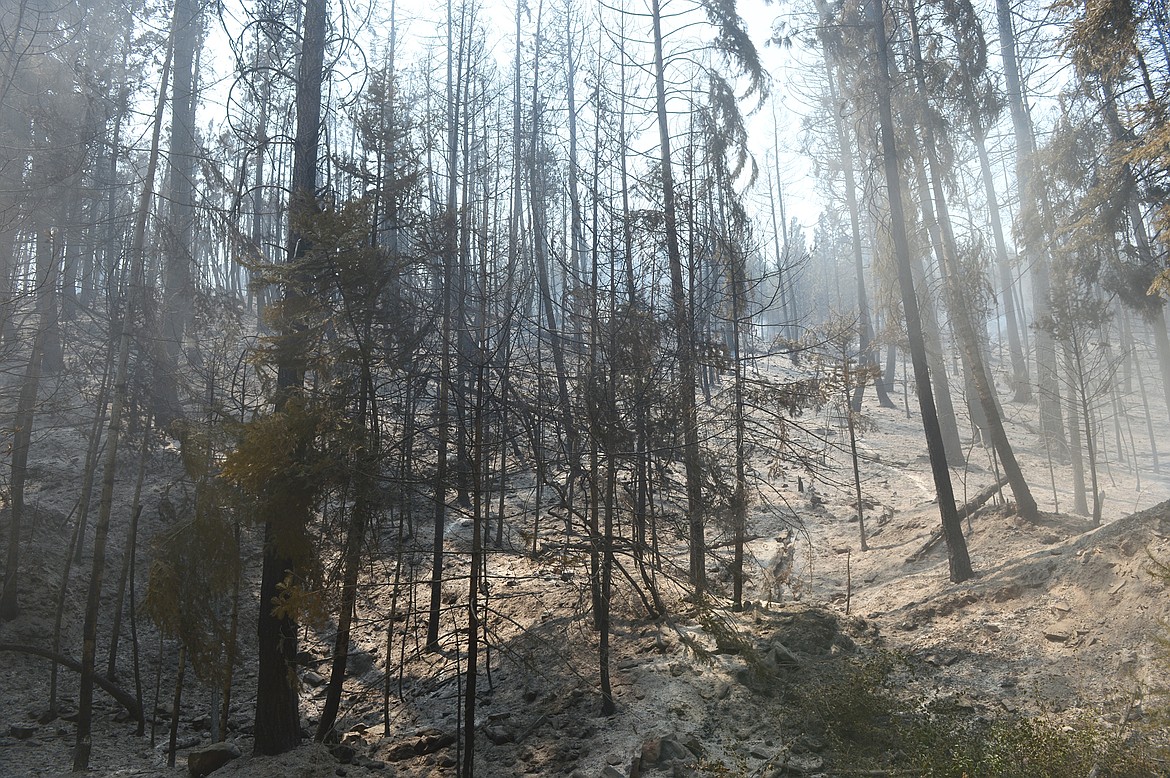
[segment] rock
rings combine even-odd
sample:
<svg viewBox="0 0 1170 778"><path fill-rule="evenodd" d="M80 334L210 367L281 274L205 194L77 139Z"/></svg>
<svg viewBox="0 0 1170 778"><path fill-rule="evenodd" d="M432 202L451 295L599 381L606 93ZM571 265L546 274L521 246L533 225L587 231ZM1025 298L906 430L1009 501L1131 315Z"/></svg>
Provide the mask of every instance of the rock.
<svg viewBox="0 0 1170 778"><path fill-rule="evenodd" d="M612 765L609 765L601 772L599 778L625 778L622 772Z"/></svg>
<svg viewBox="0 0 1170 778"><path fill-rule="evenodd" d="M394 762L400 761L412 758L418 755L415 741L413 740L396 743L389 748L385 755L387 761Z"/></svg>
<svg viewBox="0 0 1170 778"><path fill-rule="evenodd" d="M332 747L331 751L335 758L342 764L349 764L353 763L356 755L356 750L350 745L343 743Z"/></svg>
<svg viewBox="0 0 1170 778"><path fill-rule="evenodd" d="M369 770L377 771L384 770L386 766L385 762L379 760L369 759L363 765ZM446 765L441 765L442 766L448 766Z"/></svg>
<svg viewBox="0 0 1170 778"><path fill-rule="evenodd" d="M489 725L483 728L484 734L490 742L496 745L502 745L506 743L514 741L515 737L514 733L506 727L499 725Z"/></svg>
<svg viewBox="0 0 1170 778"><path fill-rule="evenodd" d="M806 733L803 734L793 743L792 748L793 753L807 754L811 753L815 754L824 751L826 747L825 743L819 739Z"/></svg>
<svg viewBox="0 0 1170 778"><path fill-rule="evenodd" d="M772 662L777 668L790 667L797 667L802 664L801 660L788 648L784 644L779 642L775 642L773 650L770 656Z"/></svg>
<svg viewBox="0 0 1170 778"><path fill-rule="evenodd" d="M701 688L699 692L704 699L711 700L723 700L730 694L730 687L727 682L721 681L714 685Z"/></svg>
<svg viewBox="0 0 1170 778"><path fill-rule="evenodd" d="M677 740L672 738L665 738L661 741L660 752L660 762L666 762L678 760L685 761L690 761L694 757L689 748Z"/></svg>
<svg viewBox="0 0 1170 778"><path fill-rule="evenodd" d="M413 737L406 738L393 744L387 752L385 758L389 761L399 761L414 757L432 754L454 743L455 735L436 729L427 729L419 732Z"/></svg>
<svg viewBox="0 0 1170 778"><path fill-rule="evenodd" d="M1072 637L1071 633L1065 630L1050 628L1044 632L1044 637L1051 642L1067 642Z"/></svg>
<svg viewBox="0 0 1170 778"><path fill-rule="evenodd" d="M690 748L673 737L656 737L646 740L642 745L637 762L641 770L648 770L660 765L666 765L674 762L683 763L692 761L695 756Z"/></svg>
<svg viewBox="0 0 1170 778"><path fill-rule="evenodd" d="M198 778L208 775L241 755L240 749L232 742L220 742L192 752L188 753L188 770L191 775Z"/></svg>
<svg viewBox="0 0 1170 778"><path fill-rule="evenodd" d="M325 680L323 676L315 671L309 670L303 674L302 679L305 684L310 687L315 688L319 687L325 684Z"/></svg>
<svg viewBox="0 0 1170 778"><path fill-rule="evenodd" d="M1022 593L1022 587L1018 584L1012 583L996 591L991 598L995 603L1003 603L1020 597Z"/></svg>
<svg viewBox="0 0 1170 778"><path fill-rule="evenodd" d="M640 765L644 768L651 767L657 764L661 756L661 750L662 742L661 738L652 738L643 742L640 752Z"/></svg>
<svg viewBox="0 0 1170 778"><path fill-rule="evenodd" d="M824 764L823 758L816 754L812 753L806 753L802 754L793 754L789 759L786 765L787 771L799 775L808 775L820 771Z"/></svg>
<svg viewBox="0 0 1170 778"><path fill-rule="evenodd" d="M185 749L197 747L201 742L201 737L195 734L182 737L177 739L176 746L177 749Z"/></svg>
<svg viewBox="0 0 1170 778"><path fill-rule="evenodd" d="M582 722L578 728L572 733L572 736L581 739L589 739L596 733L597 729L593 724L586 722Z"/></svg>
<svg viewBox="0 0 1170 778"><path fill-rule="evenodd" d="M19 740L24 740L32 737L37 732L37 725L33 723L19 723L17 724L11 724L9 728L9 734L13 737Z"/></svg>
<svg viewBox="0 0 1170 778"><path fill-rule="evenodd" d="M357 677L364 675L374 669L376 662L376 658L374 654L367 651L351 649L347 659L347 669L350 675Z"/></svg>
<svg viewBox="0 0 1170 778"><path fill-rule="evenodd" d="M970 696L965 694L961 694L954 697L951 702L955 710L969 713L974 711L978 708L978 704L976 700Z"/></svg>

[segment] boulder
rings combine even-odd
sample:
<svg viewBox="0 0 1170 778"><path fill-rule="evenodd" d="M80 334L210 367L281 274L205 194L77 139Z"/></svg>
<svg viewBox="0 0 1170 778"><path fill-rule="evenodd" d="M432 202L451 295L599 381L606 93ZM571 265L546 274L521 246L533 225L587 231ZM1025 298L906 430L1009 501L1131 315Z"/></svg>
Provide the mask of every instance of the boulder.
<svg viewBox="0 0 1170 778"><path fill-rule="evenodd" d="M427 729L419 732L414 736L401 739L391 745L385 755L385 760L393 762L400 761L418 756L433 754L455 742L455 735L435 729Z"/></svg>
<svg viewBox="0 0 1170 778"><path fill-rule="evenodd" d="M693 760L695 756L688 747L679 741L673 738L665 738L661 740L660 753L660 762L681 761L689 761Z"/></svg>
<svg viewBox="0 0 1170 778"><path fill-rule="evenodd" d="M655 737L644 741L635 761L636 769L631 775L635 772L639 774L657 769L663 769L672 764L677 768L684 764L693 762L696 755L688 747L678 740L672 737Z"/></svg>
<svg viewBox="0 0 1170 778"><path fill-rule="evenodd" d="M201 778L210 774L241 755L240 749L233 743L227 742L220 742L192 752L188 753L188 772L195 778Z"/></svg>
<svg viewBox="0 0 1170 778"><path fill-rule="evenodd" d="M343 743L332 746L331 751L333 755L341 764L349 764L353 763L357 754L355 748L351 745Z"/></svg>
<svg viewBox="0 0 1170 778"><path fill-rule="evenodd" d="M33 723L15 723L10 725L9 730L9 734L14 738L20 740L24 740L33 736L37 730L37 725Z"/></svg>
<svg viewBox="0 0 1170 778"><path fill-rule="evenodd" d="M498 724L492 724L483 728L484 734L490 742L496 745L501 745L515 740L514 732L503 726Z"/></svg>

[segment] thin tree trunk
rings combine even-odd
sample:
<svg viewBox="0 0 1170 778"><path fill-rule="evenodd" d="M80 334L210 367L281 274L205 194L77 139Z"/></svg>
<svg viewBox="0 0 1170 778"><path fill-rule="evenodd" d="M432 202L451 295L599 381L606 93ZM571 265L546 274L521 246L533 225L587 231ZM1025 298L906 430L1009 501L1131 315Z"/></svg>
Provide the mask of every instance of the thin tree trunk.
<svg viewBox="0 0 1170 778"><path fill-rule="evenodd" d="M150 427L148 423L143 431L143 437L139 452L139 466L131 508L131 519L126 541L123 551L123 564L118 584L111 630L111 637L108 655L107 675L112 679L116 678L117 659L123 608L132 559L136 548L139 522L142 510L141 493L145 477L148 448L150 437ZM131 601L131 610L135 605Z"/></svg>
<svg viewBox="0 0 1170 778"><path fill-rule="evenodd" d="M1000 209L986 144L985 132L976 108L974 98L969 92L969 81L964 79L964 86L968 91L966 96L970 107L970 119L992 231L1002 292L1012 374L1013 402L1026 403L1031 400L1031 387L1021 341L1014 297L1012 274ZM960 59L960 67L967 68L966 62Z"/></svg>
<svg viewBox="0 0 1170 778"><path fill-rule="evenodd" d="M371 513L372 472L375 465L373 457L364 457L357 462L355 498L347 531L343 567L343 577L330 674L323 706L315 735L317 742L337 742L338 738L334 729L343 691L353 621L355 613L362 549ZM358 424L365 435L365 412L359 412Z"/></svg>
<svg viewBox="0 0 1170 778"><path fill-rule="evenodd" d="M821 40L838 151L843 177L844 192L850 223L850 233L856 282L860 363L867 366L879 364L873 340L874 335L865 286L864 253L862 243L853 150L847 136L841 114L840 92L843 88L843 79L840 69L836 67L827 41ZM875 388L881 407L895 407L882 381L874 381ZM831 21L831 14L826 3L822 0L816 3L821 22L821 30L826 32ZM854 412L860 412L864 390L864 382L858 382L850 401L850 406Z"/></svg>
<svg viewBox="0 0 1170 778"><path fill-rule="evenodd" d="M869 0L868 9L875 38L877 54L877 87L883 159L900 288L916 385L939 507L943 533L948 549L950 579L957 583L971 578L973 573L955 504L954 496L926 362L926 352L913 278L910 269L910 256L902 198L901 183L890 98L891 88L884 14L880 0Z"/></svg>
<svg viewBox="0 0 1170 778"><path fill-rule="evenodd" d="M933 297L927 271L921 258L914 254L911 258L911 271L919 291L918 298L924 326L923 336L926 347L929 370L934 389L947 461L957 466L965 461L965 454L958 430L956 414L953 406L951 386L946 370L942 339L943 329ZM941 253L941 239L933 205L921 160L916 154L912 160L917 173L920 205L932 247ZM938 258L941 272L943 262L940 254Z"/></svg>
<svg viewBox="0 0 1170 778"><path fill-rule="evenodd" d="M1070 424L1068 425L1074 498L1073 511L1082 515L1088 515L1087 495L1084 474L1084 466L1083 451L1079 425L1076 420L1079 413L1077 391L1080 385L1076 378L1077 364L1077 357L1071 342L1065 342L1065 365L1068 383L1066 402Z"/></svg>
<svg viewBox="0 0 1170 778"><path fill-rule="evenodd" d="M923 119L925 151L938 213L942 241L941 246L942 271L950 289L952 323L956 328L967 375L977 389L978 399L992 444L1002 463L1005 475L1009 480L1019 515L1029 521L1038 519L1038 509L1006 434L997 403L997 398L982 356L981 345L969 308L963 304L965 292L959 284L962 272L957 259L957 248L941 178L942 174L932 128L928 119ZM927 88L919 39L916 13L910 8L909 17L911 26L915 69L921 101L925 103Z"/></svg>
<svg viewBox="0 0 1170 778"><path fill-rule="evenodd" d="M178 727L180 718L183 686L185 677L187 654L187 648L184 643L180 643L176 678L171 711L171 718L167 756L167 766L172 768L176 765Z"/></svg>
<svg viewBox="0 0 1170 778"><path fill-rule="evenodd" d="M106 547L113 504L117 457L124 411L128 396L129 358L131 347L131 333L137 313L141 311L144 279L145 235L157 169L163 110L166 98L166 87L171 61L171 45L164 60L145 179L139 202L131 253L131 264L124 313L119 324L117 367L114 374L114 390L109 423L98 520L95 529L93 557L84 624L77 734L74 755L73 772L87 771L92 745L92 706L96 656L97 620L104 574Z"/></svg>
<svg viewBox="0 0 1170 778"><path fill-rule="evenodd" d="M51 291L55 285L57 264L53 257L47 230L39 234L37 240L38 255L43 252L50 255L37 263L36 287L38 315L37 328L18 399L13 436L11 460L11 478L9 495L10 511L9 536L3 590L0 594L0 621L13 620L19 615L20 549L24 526L24 493L27 477L29 452L48 333L48 319L52 316Z"/></svg>
<svg viewBox="0 0 1170 778"><path fill-rule="evenodd" d="M1032 277L1033 319L1041 322L1050 314L1050 288L1047 251L1043 237L1044 231L1039 216L1045 209L1045 195L1036 185L1034 172L1034 144L1031 125L1018 66L1010 0L995 0L1006 89L1016 147L1016 176L1020 202L1019 227L1025 249L1031 261ZM1049 452L1061 460L1067 455L1067 444L1061 415L1055 345L1052 336L1038 327L1034 335L1042 437Z"/></svg>
<svg viewBox="0 0 1170 778"><path fill-rule="evenodd" d="M298 624L286 610L278 614L275 609L279 587L298 567L289 550L305 529L308 519L308 506L297 505L279 523L265 522L257 638L258 669L254 729L254 752L263 755L281 754L298 746L300 739L298 680L294 670L298 648ZM298 261L309 251L309 240L300 232L303 220L315 212L316 172L320 140L327 0L306 0L296 99L296 136L294 140L287 259L290 265ZM304 374L295 354L284 354L277 365L276 412L281 413L304 385ZM282 322L279 337L284 340L296 339L297 321ZM295 303L299 292L288 286L284 291L286 303Z"/></svg>
<svg viewBox="0 0 1170 778"><path fill-rule="evenodd" d="M438 651L441 611L443 548L446 520L447 481L449 476L450 416L451 405L453 320L458 302L454 299L459 245L458 198L459 188L458 169L458 129L461 91L455 80L455 57L463 57L463 37L461 32L458 52L454 45L454 15L452 3L448 0L446 11L448 58L446 64L446 105L448 177L444 218L445 244L443 248L441 290L441 335L440 374L436 407L437 459L434 483L434 498L432 568L426 650Z"/></svg>
<svg viewBox="0 0 1170 778"><path fill-rule="evenodd" d="M704 524L696 399L696 360L692 319L686 298L677 217L671 150L671 142L667 103L660 0L650 0L653 31L655 94L659 137L663 203L667 253L670 271L672 316L677 340L679 418L682 426L689 534L689 580L699 595L706 589Z"/></svg>
<svg viewBox="0 0 1170 778"><path fill-rule="evenodd" d="M196 244L194 232L193 183L195 172L195 52L202 35L200 3L196 0L174 0L174 19L173 92L170 152L168 156L169 222L169 244L164 267L164 285L161 328L166 349L157 355L167 361L161 367L174 372L181 356L183 336L193 317L193 292L190 272L196 261ZM169 374L161 377L161 383L174 382Z"/></svg>

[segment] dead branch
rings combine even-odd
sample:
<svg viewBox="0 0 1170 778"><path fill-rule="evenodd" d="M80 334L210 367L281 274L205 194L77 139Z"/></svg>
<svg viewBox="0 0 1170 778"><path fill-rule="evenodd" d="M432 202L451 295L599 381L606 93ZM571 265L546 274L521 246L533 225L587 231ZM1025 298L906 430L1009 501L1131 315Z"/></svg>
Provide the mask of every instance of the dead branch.
<svg viewBox="0 0 1170 778"><path fill-rule="evenodd" d="M40 647L8 643L0 643L0 652L7 652L20 653L37 656L48 659L75 672L81 672L81 663L71 658ZM143 721L143 715L136 698L105 677L95 673L94 682L125 708L136 721Z"/></svg>
<svg viewBox="0 0 1170 778"><path fill-rule="evenodd" d="M957 518L961 520L971 515L996 495L1008 482L1007 476L1003 476L995 483L978 492L975 496L957 511ZM941 527L934 530L926 542L915 552L906 558L905 564L921 561L939 542L942 538L942 531Z"/></svg>

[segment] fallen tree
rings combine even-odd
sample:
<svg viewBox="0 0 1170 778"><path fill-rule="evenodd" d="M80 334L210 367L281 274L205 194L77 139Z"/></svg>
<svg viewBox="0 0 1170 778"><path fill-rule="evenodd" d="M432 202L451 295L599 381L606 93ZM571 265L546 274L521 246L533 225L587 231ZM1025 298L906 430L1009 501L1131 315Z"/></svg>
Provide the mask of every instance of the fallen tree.
<svg viewBox="0 0 1170 778"><path fill-rule="evenodd" d="M81 673L82 666L80 662L51 650L33 646L8 643L0 643L0 652L7 652L28 654L48 659L75 672ZM134 719L140 722L144 721L142 710L136 698L107 678L95 673L94 682L125 708Z"/></svg>
<svg viewBox="0 0 1170 778"><path fill-rule="evenodd" d="M957 510L958 519L961 520L968 517L990 500L1008 484L1007 476L1003 476L996 482L983 489L964 505ZM935 529L926 542L915 552L906 558L904 563L908 564L922 560L938 543L942 538L942 529Z"/></svg>

